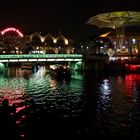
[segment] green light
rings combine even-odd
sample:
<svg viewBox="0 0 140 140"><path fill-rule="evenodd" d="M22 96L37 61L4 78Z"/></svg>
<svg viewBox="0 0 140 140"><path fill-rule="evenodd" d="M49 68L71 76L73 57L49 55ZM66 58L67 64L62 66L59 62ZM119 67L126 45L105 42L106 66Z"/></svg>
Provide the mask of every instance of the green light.
<svg viewBox="0 0 140 140"><path fill-rule="evenodd" d="M4 64L2 63L0 63L0 68L3 68L4 66Z"/></svg>
<svg viewBox="0 0 140 140"><path fill-rule="evenodd" d="M81 61L83 57L83 55L81 54L8 54L8 55L6 54L4 55L0 55L0 62L7 62L7 60L13 62L17 61L21 61L22 62L31 60L36 61L34 60L38 61L36 60L42 61L40 60L45 61L46 58L48 60L46 61L50 61L57 60L55 59L62 61L60 60L67 61L65 60L69 61L67 60Z"/></svg>
<svg viewBox="0 0 140 140"><path fill-rule="evenodd" d="M0 63L0 73L5 71L5 65L2 63Z"/></svg>
<svg viewBox="0 0 140 140"><path fill-rule="evenodd" d="M20 59L25 58L81 58L84 56L81 54L19 54L21 55L14 54L10 54L8 55L0 55L0 59L7 59L20 58Z"/></svg>

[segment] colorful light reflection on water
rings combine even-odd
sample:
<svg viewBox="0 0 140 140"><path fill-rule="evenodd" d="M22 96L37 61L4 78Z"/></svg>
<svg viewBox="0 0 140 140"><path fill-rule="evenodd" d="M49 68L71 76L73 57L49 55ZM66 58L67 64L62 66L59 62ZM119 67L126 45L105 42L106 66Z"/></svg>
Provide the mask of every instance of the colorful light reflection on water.
<svg viewBox="0 0 140 140"><path fill-rule="evenodd" d="M4 98L8 98L11 104L15 103L17 107L16 111L18 115L16 122L20 127L20 130L22 130L21 137L28 137L28 139L41 138L47 138L51 136L52 138L57 136L60 138L64 137L64 132L68 136L73 138L77 137L82 138L83 136L95 138L97 137L101 138L124 138L128 137L136 139L136 138L140 138L139 131L140 133L140 116L139 118L140 110L140 74L113 75L105 74L101 73L89 72L81 74L77 72L70 81L58 81L49 74L45 67L40 67L38 71L34 73L30 70L24 70L20 68L12 67L8 69L8 74L2 75L0 77L0 102Z"/></svg>

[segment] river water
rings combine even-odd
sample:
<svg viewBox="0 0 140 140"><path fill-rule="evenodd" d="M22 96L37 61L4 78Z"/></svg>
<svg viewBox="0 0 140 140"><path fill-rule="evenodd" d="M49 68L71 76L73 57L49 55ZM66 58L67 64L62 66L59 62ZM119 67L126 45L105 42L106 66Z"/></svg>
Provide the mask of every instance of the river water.
<svg viewBox="0 0 140 140"><path fill-rule="evenodd" d="M29 70L25 70L18 67L9 67L7 71L0 75L0 104L4 98L9 99L10 105L15 104L16 106L16 117L15 119L18 131L18 135L20 135L20 139L25 139L29 140L36 139L63 138L81 138L85 137L86 139L95 138L119 138L140 139L140 74L126 74L122 75L118 74L109 74L101 72L83 72L85 73L73 72L72 75L72 79L69 81L61 80L63 81L58 81L50 75L49 71L43 66L36 72Z"/></svg>

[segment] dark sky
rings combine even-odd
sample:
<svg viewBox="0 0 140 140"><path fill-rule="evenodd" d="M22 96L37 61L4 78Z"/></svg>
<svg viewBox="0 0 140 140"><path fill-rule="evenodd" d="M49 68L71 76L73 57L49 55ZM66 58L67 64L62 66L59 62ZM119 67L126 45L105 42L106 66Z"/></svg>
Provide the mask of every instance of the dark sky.
<svg viewBox="0 0 140 140"><path fill-rule="evenodd" d="M45 0L33 0L35 1L28 0L12 1L8 0L10 1L6 1L0 2L1 7L0 8L0 27L1 31L4 27L13 26L19 28L24 34L28 34L32 33L36 31L38 32L42 32L44 34L51 33L53 34L58 32L59 30L63 34L72 38L81 38L96 34L97 34L102 31L96 27L89 25L85 25L86 22L90 17L99 13L113 11L131 10L136 11L140 11L140 7L139 0L130 0L132 1L126 0L80 0L73 0L69 1L65 0L66 1L60 0L53 0L49 1Z"/></svg>

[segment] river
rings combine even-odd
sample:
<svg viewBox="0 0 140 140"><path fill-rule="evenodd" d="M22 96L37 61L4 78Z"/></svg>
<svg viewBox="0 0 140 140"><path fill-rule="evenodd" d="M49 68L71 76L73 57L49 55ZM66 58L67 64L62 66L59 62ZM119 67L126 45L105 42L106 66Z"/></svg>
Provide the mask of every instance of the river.
<svg viewBox="0 0 140 140"><path fill-rule="evenodd" d="M78 72L73 72L71 81L58 81L50 75L49 71L42 65L36 73L31 70L22 69L18 67L9 67L7 72L0 75L0 104L5 97L9 100L10 105L15 104L16 106L16 119L15 119L18 130L18 134L20 135L20 138L29 140L33 139L62 138L81 138L85 137L86 139L95 138L102 138L106 139L115 138L121 139L119 138L140 139L140 74L109 74L102 72L86 72L82 73Z"/></svg>

